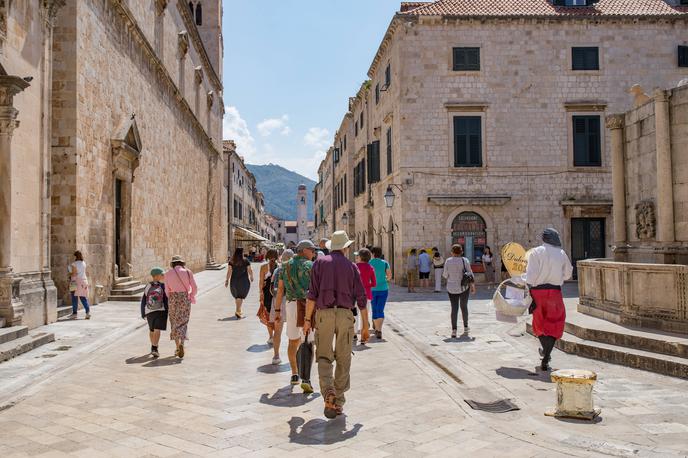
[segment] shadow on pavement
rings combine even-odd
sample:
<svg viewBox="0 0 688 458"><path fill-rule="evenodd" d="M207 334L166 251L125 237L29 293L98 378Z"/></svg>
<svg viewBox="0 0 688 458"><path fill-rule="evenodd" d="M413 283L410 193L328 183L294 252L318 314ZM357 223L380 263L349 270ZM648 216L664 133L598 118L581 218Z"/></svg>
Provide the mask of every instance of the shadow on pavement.
<svg viewBox="0 0 688 458"><path fill-rule="evenodd" d="M346 416L342 415L333 420L329 421L322 419L313 419L307 422L302 417L292 417L288 422L290 429L289 438L290 442L303 445L329 445L345 441L354 438L364 425L359 423L355 424L350 430L346 430Z"/></svg>
<svg viewBox="0 0 688 458"><path fill-rule="evenodd" d="M264 352L269 350L273 347L272 346L265 344L256 344L252 345L246 349L247 352L258 353Z"/></svg>
<svg viewBox="0 0 688 458"><path fill-rule="evenodd" d="M501 367L496 369L496 373L502 377L513 380L517 379L534 380L539 380L544 382L551 383L550 375L549 372L545 372L539 371L536 372L527 370L522 368Z"/></svg>
<svg viewBox="0 0 688 458"><path fill-rule="evenodd" d="M125 360L126 364L139 364L151 361L153 359L152 358L149 353L145 355L136 357L132 357Z"/></svg>
<svg viewBox="0 0 688 458"><path fill-rule="evenodd" d="M455 338L451 338L451 337L443 339L443 342L448 343L454 343L469 342L473 342L477 339L474 337L472 337L467 334L461 334L461 335Z"/></svg>
<svg viewBox="0 0 688 458"><path fill-rule="evenodd" d="M595 424L599 423L603 421L603 417L598 415L597 417L596 417L592 420L578 419L574 418L556 417L554 418L557 420L564 423L569 423L586 425L587 424Z"/></svg>
<svg viewBox="0 0 688 458"><path fill-rule="evenodd" d="M235 316L231 316L231 317L220 318L216 321L224 322L229 321L239 321L239 319Z"/></svg>
<svg viewBox="0 0 688 458"><path fill-rule="evenodd" d="M287 363L279 365L268 364L257 367L257 371L262 373L271 374L286 372L290 370L290 365Z"/></svg>
<svg viewBox="0 0 688 458"><path fill-rule="evenodd" d="M289 385L279 389L271 396L267 393L262 394L259 400L260 403L276 407L300 407L305 405L320 396L320 394L316 393L308 395L301 393L293 393L294 386Z"/></svg>
<svg viewBox="0 0 688 458"><path fill-rule="evenodd" d="M360 344L352 346L352 350L356 352L370 350L371 348L365 344Z"/></svg>
<svg viewBox="0 0 688 458"><path fill-rule="evenodd" d="M162 367L176 365L180 364L183 360L178 358L175 356L168 356L170 357L156 359L149 362L142 367Z"/></svg>

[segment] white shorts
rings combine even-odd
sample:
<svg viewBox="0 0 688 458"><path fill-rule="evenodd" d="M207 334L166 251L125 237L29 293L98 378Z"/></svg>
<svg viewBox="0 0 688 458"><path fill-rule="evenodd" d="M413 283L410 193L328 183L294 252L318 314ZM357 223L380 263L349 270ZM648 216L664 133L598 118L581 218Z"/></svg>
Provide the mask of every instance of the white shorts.
<svg viewBox="0 0 688 458"><path fill-rule="evenodd" d="M287 301L285 307L286 335L289 340L294 340L301 339L302 335L302 328L297 327L297 316L298 310L296 301L292 302Z"/></svg>

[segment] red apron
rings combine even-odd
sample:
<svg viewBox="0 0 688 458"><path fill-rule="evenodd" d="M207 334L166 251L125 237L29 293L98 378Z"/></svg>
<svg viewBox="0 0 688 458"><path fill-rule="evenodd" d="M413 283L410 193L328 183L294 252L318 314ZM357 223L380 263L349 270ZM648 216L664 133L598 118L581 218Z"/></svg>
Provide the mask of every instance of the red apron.
<svg viewBox="0 0 688 458"><path fill-rule="evenodd" d="M533 332L535 336L550 336L560 340L564 331L566 311L561 290L547 289L541 290L531 290L530 293L536 305L532 322Z"/></svg>

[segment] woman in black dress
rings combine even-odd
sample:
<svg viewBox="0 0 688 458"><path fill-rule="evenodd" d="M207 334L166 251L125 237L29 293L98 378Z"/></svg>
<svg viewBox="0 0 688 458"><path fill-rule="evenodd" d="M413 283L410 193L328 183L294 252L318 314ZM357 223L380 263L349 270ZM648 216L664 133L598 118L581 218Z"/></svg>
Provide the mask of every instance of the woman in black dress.
<svg viewBox="0 0 688 458"><path fill-rule="evenodd" d="M225 287L230 286L230 291L235 300L236 310L235 315L237 319L243 318L242 307L243 301L247 296L249 292L251 283L253 282L253 273L251 267L250 262L245 259L243 255L243 248L236 248L234 254L229 262L225 285Z"/></svg>

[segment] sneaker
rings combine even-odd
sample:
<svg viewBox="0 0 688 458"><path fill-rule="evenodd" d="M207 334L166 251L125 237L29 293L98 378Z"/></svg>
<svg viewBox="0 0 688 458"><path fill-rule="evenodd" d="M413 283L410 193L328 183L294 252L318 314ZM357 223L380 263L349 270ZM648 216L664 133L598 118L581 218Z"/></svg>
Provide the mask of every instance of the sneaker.
<svg viewBox="0 0 688 458"><path fill-rule="evenodd" d="M451 337L452 339L456 338L457 334L457 330L452 330Z"/></svg>
<svg viewBox="0 0 688 458"><path fill-rule="evenodd" d="M544 360L543 360L540 367L542 371L546 372L551 370L551 368L548 362Z"/></svg>
<svg viewBox="0 0 688 458"><path fill-rule="evenodd" d="M378 340L382 340L382 333L381 331L376 331L375 333L377 341Z"/></svg>
<svg viewBox="0 0 688 458"><path fill-rule="evenodd" d="M268 347L269 346L272 346L273 344L273 339L274 338L270 337L267 342Z"/></svg>
<svg viewBox="0 0 688 458"><path fill-rule="evenodd" d="M297 374L293 374L291 377L290 385L295 386L299 384L299 377Z"/></svg>
<svg viewBox="0 0 688 458"><path fill-rule="evenodd" d="M90 320L91 316L88 312L85 316L86 321L87 320Z"/></svg>
<svg viewBox="0 0 688 458"><path fill-rule="evenodd" d="M272 364L275 365L279 365L283 362L282 361L279 356L274 356L272 359Z"/></svg>
<svg viewBox="0 0 688 458"><path fill-rule="evenodd" d="M310 394L314 392L310 381L308 380L303 380L301 384L301 388L302 388L304 394Z"/></svg>
<svg viewBox="0 0 688 458"><path fill-rule="evenodd" d="M74 313L70 315L70 319L73 320L77 319L77 315L78 314Z"/></svg>
<svg viewBox="0 0 688 458"><path fill-rule="evenodd" d="M464 326L464 333L468 333L470 330L471 329L467 326Z"/></svg>
<svg viewBox="0 0 688 458"><path fill-rule="evenodd" d="M158 348L156 346L152 346L151 349L151 354L154 358L158 358L159 356Z"/></svg>

